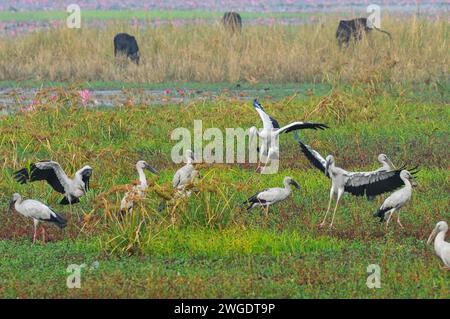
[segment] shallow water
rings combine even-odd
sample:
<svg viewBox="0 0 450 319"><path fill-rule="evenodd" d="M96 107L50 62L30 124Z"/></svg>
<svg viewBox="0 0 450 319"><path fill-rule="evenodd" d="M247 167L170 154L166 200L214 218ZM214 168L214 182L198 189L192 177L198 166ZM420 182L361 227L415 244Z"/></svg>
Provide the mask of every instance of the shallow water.
<svg viewBox="0 0 450 319"><path fill-rule="evenodd" d="M208 90L190 89L186 90L182 89L175 89L170 91L158 89L132 89L116 90L107 89L89 90L89 100L86 107L105 107L107 108L123 106L130 102L134 105L159 105L188 104L192 102L211 101L220 98L225 98L238 100L249 101L255 98L272 98L274 93L278 97L282 97L289 96L304 90L303 88L278 88L272 91L270 88L256 89L226 89ZM40 90L39 89L25 88L21 89L13 88L8 88L4 89L0 89L0 114L8 114L16 112L26 108L33 104Z"/></svg>

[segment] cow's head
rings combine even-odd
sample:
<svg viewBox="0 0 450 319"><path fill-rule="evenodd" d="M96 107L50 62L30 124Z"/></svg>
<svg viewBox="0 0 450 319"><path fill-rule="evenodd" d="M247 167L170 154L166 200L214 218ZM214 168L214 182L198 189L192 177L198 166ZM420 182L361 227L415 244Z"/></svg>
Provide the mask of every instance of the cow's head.
<svg viewBox="0 0 450 319"><path fill-rule="evenodd" d="M138 52L131 54L130 57L131 60L138 65L140 60L139 50Z"/></svg>

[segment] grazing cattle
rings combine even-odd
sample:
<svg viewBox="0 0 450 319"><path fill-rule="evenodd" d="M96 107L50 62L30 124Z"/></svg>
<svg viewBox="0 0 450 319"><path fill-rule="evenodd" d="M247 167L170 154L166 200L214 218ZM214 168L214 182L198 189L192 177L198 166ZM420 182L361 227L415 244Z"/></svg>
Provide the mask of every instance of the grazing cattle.
<svg viewBox="0 0 450 319"><path fill-rule="evenodd" d="M123 54L125 55L138 65L140 60L139 49L137 42L134 36L132 36L126 33L118 33L114 38L114 55Z"/></svg>
<svg viewBox="0 0 450 319"><path fill-rule="evenodd" d="M225 27L225 28L229 29L232 33L239 32L241 31L242 27L242 20L240 15L236 12L226 12L223 17L223 23Z"/></svg>
<svg viewBox="0 0 450 319"><path fill-rule="evenodd" d="M367 18L358 18L351 20L340 20L336 33L336 38L340 47L344 44L347 48L352 37L356 43L362 39L363 35L369 32L373 29L384 33L388 35L391 40L391 34L372 25L370 28L367 22Z"/></svg>

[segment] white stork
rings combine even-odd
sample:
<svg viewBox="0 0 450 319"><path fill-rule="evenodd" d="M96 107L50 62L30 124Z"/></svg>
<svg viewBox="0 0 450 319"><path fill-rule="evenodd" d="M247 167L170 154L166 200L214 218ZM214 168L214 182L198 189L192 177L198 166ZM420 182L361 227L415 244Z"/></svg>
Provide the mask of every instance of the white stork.
<svg viewBox="0 0 450 319"><path fill-rule="evenodd" d="M134 186L131 190L127 192L121 201L120 210L123 213L131 213L134 205L134 201L143 198L148 187L147 180L144 171L146 169L153 173L157 175L159 174L156 169L149 165L146 161L141 160L136 163L136 169L138 173L139 179L139 184Z"/></svg>
<svg viewBox="0 0 450 319"><path fill-rule="evenodd" d="M10 203L10 211L14 208L17 212L26 217L32 218L34 222L34 226L33 243L35 243L37 234L37 227L39 222L43 221L53 223L57 225L61 229L65 227L67 222L64 218L59 215L50 208L44 204L36 200L28 199L23 201L22 198L18 193L14 193L12 199ZM45 228L42 228L42 232L44 241L45 241Z"/></svg>
<svg viewBox="0 0 450 319"><path fill-rule="evenodd" d="M412 195L413 177L411 173L406 170L402 170L400 173L400 177L403 182L405 186L391 194L389 197L387 197L381 206L374 215L380 218L381 221L384 221L386 214L389 214L386 224L386 230L394 212L397 212L397 222L402 229L403 227L400 220L400 214L399 210L404 206L410 201Z"/></svg>
<svg viewBox="0 0 450 319"><path fill-rule="evenodd" d="M283 181L284 187L280 187L270 188L263 191L257 193L246 200L242 205L249 205L247 208L248 211L256 207L261 206L265 211L266 215L268 215L269 206L284 200L292 193L291 184L298 189L300 189L300 185L293 179L287 175Z"/></svg>
<svg viewBox="0 0 450 319"><path fill-rule="evenodd" d="M89 180L92 174L92 168L89 166L85 166L76 172L73 178L69 178L65 172L64 172L59 163L52 161L39 161L30 165L29 170L26 168L19 170L14 173L14 177L19 183L24 184L28 182L46 180L49 185L56 191L66 196L61 200L60 204L65 205L77 203L79 202L79 198L83 196L89 189Z"/></svg>
<svg viewBox="0 0 450 319"><path fill-rule="evenodd" d="M390 192L402 186L404 183L400 175L402 169L388 171L382 170L378 170L370 172L349 172L335 165L334 157L330 155L325 159L316 151L309 146L305 144L296 136L298 142L302 152L310 162L314 166L323 172L327 177L331 178L332 183L330 191L330 197L328 207L324 218L319 227L325 226L326 219L331 207L331 202L335 194L337 198L330 226L332 228L336 211L341 197L346 192L356 196L362 196L366 195L369 198L385 193ZM410 173L414 175L417 171L413 171L412 169Z"/></svg>
<svg viewBox="0 0 450 319"><path fill-rule="evenodd" d="M263 123L263 129L260 131L254 126L249 129L249 133L250 143L257 135L261 140L261 148L256 149L260 152L262 157L265 157L265 164L266 166L269 160L278 159L279 153L278 142L278 138L280 134L303 129L315 129L313 130L329 128L325 124L309 122L304 122L296 121L282 127L281 128L278 122L267 114L256 98L253 102L253 106L258 113ZM257 170L258 170L260 166L259 164Z"/></svg>
<svg viewBox="0 0 450 319"><path fill-rule="evenodd" d="M190 150L186 150L186 162L184 166L177 170L173 178L172 182L173 188L183 193L184 193L185 188L188 184L192 183L195 177L199 175L193 164L194 162L193 152ZM190 196L190 190L185 194Z"/></svg>
<svg viewBox="0 0 450 319"><path fill-rule="evenodd" d="M450 270L450 243L446 242L445 239L446 234L449 228L447 223L444 221L439 221L436 225L429 237L426 244L430 244L434 237L435 238L434 243L434 248L436 253L442 260L447 270Z"/></svg>
<svg viewBox="0 0 450 319"><path fill-rule="evenodd" d="M377 159L382 165L382 167L378 168L377 171L391 171L396 169L396 168L386 154L379 154Z"/></svg>

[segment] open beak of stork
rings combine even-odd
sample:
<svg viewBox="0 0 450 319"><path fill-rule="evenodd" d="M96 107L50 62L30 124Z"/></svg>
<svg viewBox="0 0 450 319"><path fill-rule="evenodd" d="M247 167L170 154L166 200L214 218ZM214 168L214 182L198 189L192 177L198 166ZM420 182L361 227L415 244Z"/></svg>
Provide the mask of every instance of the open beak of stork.
<svg viewBox="0 0 450 319"><path fill-rule="evenodd" d="M297 188L298 189L300 189L300 187L299 183L292 179L290 182L290 184Z"/></svg>
<svg viewBox="0 0 450 319"><path fill-rule="evenodd" d="M14 211L14 207L15 203L16 202L14 198L12 199L11 200L9 204L9 211L12 212Z"/></svg>
<svg viewBox="0 0 450 319"><path fill-rule="evenodd" d="M438 229L437 225L433 230L429 237L427 241L427 244L430 244L437 234L438 230Z"/></svg>
<svg viewBox="0 0 450 319"><path fill-rule="evenodd" d="M325 175L328 176L329 176L329 170L331 163L331 159L329 158L327 158L325 169Z"/></svg>
<svg viewBox="0 0 450 319"><path fill-rule="evenodd" d="M418 184L415 178L411 175L409 177L410 182L412 187L417 187L418 185Z"/></svg>
<svg viewBox="0 0 450 319"><path fill-rule="evenodd" d="M392 162L388 157L386 157L386 161L389 166L393 169L395 170L396 168L394 164Z"/></svg>
<svg viewBox="0 0 450 319"><path fill-rule="evenodd" d="M159 175L159 173L156 169L149 165L150 164L145 163L144 166L144 168L157 175Z"/></svg>

